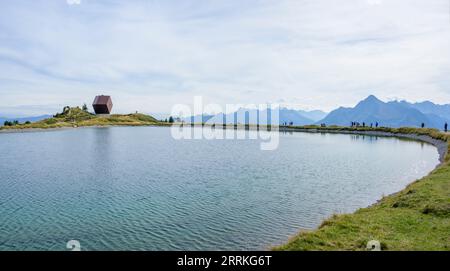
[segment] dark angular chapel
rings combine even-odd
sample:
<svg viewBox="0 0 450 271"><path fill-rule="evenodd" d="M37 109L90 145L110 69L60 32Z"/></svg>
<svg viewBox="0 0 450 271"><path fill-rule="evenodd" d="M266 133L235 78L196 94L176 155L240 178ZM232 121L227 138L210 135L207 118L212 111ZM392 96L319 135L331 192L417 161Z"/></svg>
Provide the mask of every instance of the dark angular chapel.
<svg viewBox="0 0 450 271"><path fill-rule="evenodd" d="M112 100L110 96L100 95L101 96L96 96L92 105L96 114L110 114L113 106Z"/></svg>

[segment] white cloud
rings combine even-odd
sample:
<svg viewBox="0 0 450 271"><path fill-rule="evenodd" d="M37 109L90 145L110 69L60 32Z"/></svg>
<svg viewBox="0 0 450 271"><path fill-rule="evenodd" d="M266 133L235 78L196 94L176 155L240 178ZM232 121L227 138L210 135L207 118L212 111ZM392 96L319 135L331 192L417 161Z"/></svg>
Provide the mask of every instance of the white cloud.
<svg viewBox="0 0 450 271"><path fill-rule="evenodd" d="M99 1L86 1L74 10L65 4L44 1L0 3L0 114L2 106L31 104L36 105L35 101L62 104L87 102L100 91L112 94L116 100L115 109L124 112L131 111L168 112L173 104L192 101L193 95L204 95L206 100L217 103L260 103L286 100L305 108L318 108L328 110L340 105L352 105L371 93L385 99L396 96L414 101L427 99L442 103L450 102L450 51L449 0L420 1L416 0L370 1L364 0L313 0L193 1Z"/></svg>
<svg viewBox="0 0 450 271"><path fill-rule="evenodd" d="M79 5L81 4L81 0L66 0L67 4L70 5Z"/></svg>

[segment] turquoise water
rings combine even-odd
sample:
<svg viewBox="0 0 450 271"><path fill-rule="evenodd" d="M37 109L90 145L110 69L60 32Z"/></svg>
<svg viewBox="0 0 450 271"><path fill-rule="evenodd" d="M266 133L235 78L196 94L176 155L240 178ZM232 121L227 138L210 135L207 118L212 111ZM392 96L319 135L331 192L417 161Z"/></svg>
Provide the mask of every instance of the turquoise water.
<svg viewBox="0 0 450 271"><path fill-rule="evenodd" d="M0 134L0 250L66 250L66 242L74 238L79 241L83 250L242 250L265 249L284 242L301 229L311 229L318 226L323 219L334 213L350 212L373 203L382 196L401 190L410 182L425 175L438 164L438 155L434 146L399 139L327 134L281 133L279 149L272 151L261 151L259 140L173 140L167 127L112 127L108 128L88 128L43 132Z"/></svg>

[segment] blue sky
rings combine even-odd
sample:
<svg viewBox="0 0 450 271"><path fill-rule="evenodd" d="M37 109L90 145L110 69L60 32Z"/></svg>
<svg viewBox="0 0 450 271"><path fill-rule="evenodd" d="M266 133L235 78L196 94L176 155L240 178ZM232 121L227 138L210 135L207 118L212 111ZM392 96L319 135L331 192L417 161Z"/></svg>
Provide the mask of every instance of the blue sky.
<svg viewBox="0 0 450 271"><path fill-rule="evenodd" d="M65 105L90 104L96 94L111 94L115 103L115 112L122 113L138 110L142 112L169 112L175 103L192 103L194 95L201 95L207 103L264 103L268 102L289 103L298 108L331 110L338 106L350 106L372 93L384 100L403 99L414 101L431 100L438 103L450 103L450 0L444 0L255 0L182 0L165 1L71 0L0 0L0 115L32 115L55 112Z"/></svg>

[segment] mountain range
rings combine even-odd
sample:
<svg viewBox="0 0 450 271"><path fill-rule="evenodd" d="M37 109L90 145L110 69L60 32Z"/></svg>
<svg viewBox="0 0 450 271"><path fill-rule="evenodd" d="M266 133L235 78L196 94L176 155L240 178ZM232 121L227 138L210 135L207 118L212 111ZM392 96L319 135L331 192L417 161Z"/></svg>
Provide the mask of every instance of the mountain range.
<svg viewBox="0 0 450 271"><path fill-rule="evenodd" d="M383 102L373 95L371 95L361 101L354 107L349 108L341 107L328 113L319 110L311 111L307 111L284 108L279 109L280 124L286 123L296 125L324 124L329 125L349 126L353 122L364 123L369 126L378 122L379 126L394 127L419 127L424 123L426 127L443 129L446 122L450 124L450 104L444 105L439 105L428 101L417 103L410 103L406 101L397 101ZM236 112L225 115L227 123L233 123L234 114L237 114L237 123L245 124L245 112L249 112L249 116L256 116L256 110L252 110L241 108ZM206 122L213 123L223 123L224 113L214 115L194 116L192 120L196 123ZM256 117L250 117L249 124L256 124ZM267 124L263 116L259 124ZM192 122L191 118L185 118L185 122Z"/></svg>
<svg viewBox="0 0 450 271"><path fill-rule="evenodd" d="M349 126L351 122L365 123L367 125L378 122L380 126L393 127L420 127L423 122L426 127L443 129L446 122L450 122L450 105L438 105L428 101L420 103L411 103L404 101L398 101L384 102L371 95L352 108L347 108L341 107L331 112L323 119L316 123L323 123L327 125Z"/></svg>

